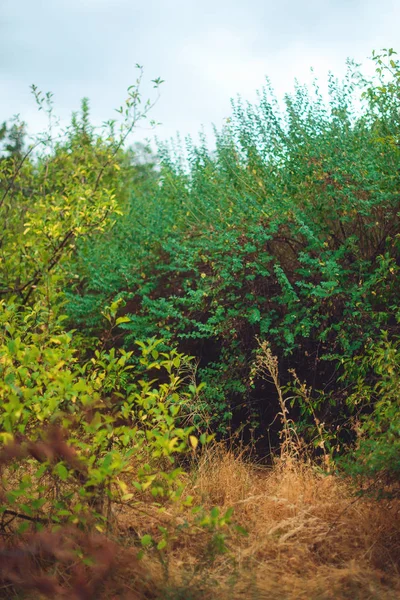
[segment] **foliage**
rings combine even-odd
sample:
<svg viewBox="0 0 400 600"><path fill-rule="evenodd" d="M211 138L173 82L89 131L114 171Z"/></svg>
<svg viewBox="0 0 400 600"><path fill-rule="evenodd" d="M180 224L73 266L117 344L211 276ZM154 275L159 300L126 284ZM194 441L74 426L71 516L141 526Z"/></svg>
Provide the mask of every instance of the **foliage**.
<svg viewBox="0 0 400 600"><path fill-rule="evenodd" d="M30 593L34 592L39 593L41 597L58 598L67 596L72 599L80 599L98 596L110 571L114 565L115 559L115 546L103 536L95 535L76 530L70 528L55 532L47 531L24 536L19 539L14 539L14 545L11 550L3 541L0 546L0 586L10 594L10 588L19 588ZM55 561L68 573L68 578L59 576L52 567ZM43 556L47 557L47 565L43 568Z"/></svg>
<svg viewBox="0 0 400 600"><path fill-rule="evenodd" d="M157 335L200 359L199 378L207 384L204 394L215 428L226 433L230 426L259 425L259 434L275 419L275 389L256 377L251 386L249 378L257 345L256 336L269 340L280 361L284 384L288 384L287 367L294 369L308 389L315 416L331 434L333 445L340 425L340 444L349 442L353 434L346 422L352 411L346 400L342 360L361 354L369 339L378 340L382 328L392 336L398 335L399 261L399 65L392 50L374 57L378 73L366 80L352 62L343 84L329 77L329 97L326 102L316 81L311 91L298 85L293 95L286 95L283 113L268 86L259 94L258 105L244 104L240 99L232 103L233 115L216 135L216 150L208 150L205 139L197 148L188 139L185 154L178 145L160 148L160 183L147 189L146 202L133 190L129 212L117 221L111 235L80 244L75 269L77 283L68 290L68 312L74 326L100 334L99 308L117 298L124 298L131 321L120 326L117 337L128 351L135 340ZM309 405L302 415L312 437L315 420Z"/></svg>
<svg viewBox="0 0 400 600"><path fill-rule="evenodd" d="M381 338L375 341L369 341L362 355L345 360L343 379L349 384L350 393L347 399L347 405L352 408L354 426L356 430L358 442L355 452L345 457L342 462L352 474L370 477L378 475L394 481L399 478L400 464L400 417L399 402L400 368L400 343L398 338L390 340L384 331Z"/></svg>
<svg viewBox="0 0 400 600"><path fill-rule="evenodd" d="M49 286L61 286L61 281L51 282L56 267L64 266L75 247L76 240L81 236L103 231L109 224L106 218L120 211L122 198L117 199L126 182L123 177L117 175L121 168L120 146L122 141L111 136L104 141L89 123L88 102L83 100L81 117L74 115L71 125L59 142L45 136L32 146L22 159L17 155L1 161L0 215L3 223L0 270L0 295L5 296L16 293L23 305L27 303L34 289L36 294L46 294ZM32 153L42 147L43 151L32 159ZM61 277L62 270L58 267L56 276ZM51 103L48 111L51 119L52 109Z"/></svg>
<svg viewBox="0 0 400 600"><path fill-rule="evenodd" d="M136 351L112 347L108 343L115 328L130 321L129 317L116 315L122 304L119 300L102 307L101 317L106 323L103 336L97 339L66 328L64 310L64 287L71 279L71 260L79 239L110 232L116 215L126 208L127 189L132 185L144 188L155 179L153 165L146 149L125 150L124 144L138 120L145 118L152 105L149 101L140 109L141 70L136 84L129 89L125 108L121 107L122 122L118 134L115 121L108 122L106 131L99 134L90 123L88 101L83 99L80 116L74 113L70 127L56 139L51 135L54 124L52 94L43 95L33 85L33 90L39 109L48 112L49 132L30 145L25 153L9 148L0 162L0 215L2 222L0 265L0 504L2 533L11 541L10 549L0 549L5 556L16 554L20 559L11 562L11 584L22 584L44 593L61 592L56 579L28 575L20 581L19 570L34 568L26 559L22 535L29 529L33 545L40 550L43 539L49 556L59 562L60 556L54 551L53 532L65 531L66 543L59 551L67 562L77 553L79 559L91 561L84 555L91 539L76 535L70 527L86 531L108 532L112 528L114 507L143 511L144 505L160 512L166 502L175 502L190 518L193 499L185 496L181 455L193 453L213 437L207 433L198 434L192 416L201 387L196 384L193 359L174 349L163 351L160 339L139 340ZM159 532L156 548L161 554L174 527ZM216 537L229 519L213 520ZM197 527L209 527L206 513ZM143 159L140 164L135 160L140 151ZM84 578L78 565L77 580ZM154 87L158 88L162 80L154 80ZM146 547L146 535L141 544Z"/></svg>
<svg viewBox="0 0 400 600"><path fill-rule="evenodd" d="M2 304L1 319L4 332L0 344L1 376L0 398L1 402L1 435L9 456L13 454L13 444L23 442L14 458L23 458L27 463L23 471L19 468L9 484L3 479L3 512L23 507L23 513L40 521L83 523L97 515L100 531L109 512L103 510L104 503L135 501L136 496L149 489L153 497L179 497L182 491L178 484L181 469L175 465L175 455L189 450L198 444L198 439L193 435L194 427L182 422L184 407L198 390L184 390L184 370L187 359L177 352L161 353L157 352L158 341L141 344L140 360L141 372L134 374L128 363L132 353L96 350L92 359L87 363L79 364L72 343L73 335L63 332L60 322L36 332L32 326L32 311L15 313L15 306ZM146 373L165 372L164 380L147 378ZM55 489L56 493L51 502L47 494ZM161 471L158 461L167 461ZM202 435L199 441L206 442L209 437ZM132 466L134 456L136 466Z"/></svg>
<svg viewBox="0 0 400 600"><path fill-rule="evenodd" d="M26 123L20 122L18 118L14 118L10 123L4 122L0 127L0 155L2 159L9 157L17 157L21 159L25 147L26 137Z"/></svg>

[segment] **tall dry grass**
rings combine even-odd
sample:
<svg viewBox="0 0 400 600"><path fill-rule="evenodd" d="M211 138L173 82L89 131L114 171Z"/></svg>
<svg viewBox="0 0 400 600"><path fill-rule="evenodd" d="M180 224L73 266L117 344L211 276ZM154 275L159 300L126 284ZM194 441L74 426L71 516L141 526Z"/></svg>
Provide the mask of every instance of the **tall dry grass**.
<svg viewBox="0 0 400 600"><path fill-rule="evenodd" d="M231 529L227 541L228 551L212 560L207 556L205 534L177 536L164 556L164 563L150 553L139 563L135 558L137 550L128 546L120 552L119 565L104 597L111 598L164 598L172 600L251 599L293 600L388 599L400 598L400 501L356 497L351 483L334 475L324 476L310 464L294 460L279 460L272 468L263 468L249 462L244 456L217 445L205 451L188 476L186 492L207 508L219 505L223 511L234 506L234 520L248 531L247 537ZM139 517L137 513L120 515L120 540L128 540L130 531L147 531L159 524L148 515ZM167 507L164 516L166 521L180 523L173 507Z"/></svg>

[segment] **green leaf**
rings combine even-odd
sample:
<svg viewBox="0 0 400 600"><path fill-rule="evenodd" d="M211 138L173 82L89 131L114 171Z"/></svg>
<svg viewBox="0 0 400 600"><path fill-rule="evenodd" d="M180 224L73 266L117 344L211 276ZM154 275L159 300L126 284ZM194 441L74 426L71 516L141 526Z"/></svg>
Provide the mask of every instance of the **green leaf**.
<svg viewBox="0 0 400 600"><path fill-rule="evenodd" d="M131 319L127 316L121 316L116 319L116 324L117 326L123 323L126 323L131 321Z"/></svg>
<svg viewBox="0 0 400 600"><path fill-rule="evenodd" d="M164 539L162 539L157 545L157 549L159 550L163 550L167 545L167 541Z"/></svg>
<svg viewBox="0 0 400 600"><path fill-rule="evenodd" d="M54 470L58 476L59 476L62 481L66 481L68 479L69 475L69 473L65 466L61 463L59 463L55 466Z"/></svg>
<svg viewBox="0 0 400 600"><path fill-rule="evenodd" d="M218 507L213 507L210 512L210 514L213 519L217 519L220 513L220 511Z"/></svg>
<svg viewBox="0 0 400 600"><path fill-rule="evenodd" d="M148 547L153 544L153 539L149 534L145 534L141 539L141 545L144 547Z"/></svg>

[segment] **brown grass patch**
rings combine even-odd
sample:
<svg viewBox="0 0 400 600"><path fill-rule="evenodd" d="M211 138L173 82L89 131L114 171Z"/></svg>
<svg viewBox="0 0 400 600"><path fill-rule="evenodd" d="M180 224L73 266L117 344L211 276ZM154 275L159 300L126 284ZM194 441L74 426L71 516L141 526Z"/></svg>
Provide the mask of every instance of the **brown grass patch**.
<svg viewBox="0 0 400 600"><path fill-rule="evenodd" d="M313 466L294 461L279 462L272 468L260 468L218 445L204 453L188 477L187 493L195 496L195 501L209 509L218 505L222 511L234 506L234 520L248 531L247 537L232 529L228 531L228 552L210 561L207 556L207 534L200 531L187 535L183 532L172 539L162 565L155 552L149 552L141 562L140 573L129 565L137 551L131 547L121 550L118 569L104 598L164 598L173 600L269 598L279 600L395 599L400 597L400 500L376 500L365 497L355 498L349 483L333 475L327 476L318 472ZM130 530L140 533L151 530L157 532L157 523L148 516L125 512L120 518L121 538L126 541ZM162 517L167 525L183 523L182 515L174 512L174 507L169 507Z"/></svg>

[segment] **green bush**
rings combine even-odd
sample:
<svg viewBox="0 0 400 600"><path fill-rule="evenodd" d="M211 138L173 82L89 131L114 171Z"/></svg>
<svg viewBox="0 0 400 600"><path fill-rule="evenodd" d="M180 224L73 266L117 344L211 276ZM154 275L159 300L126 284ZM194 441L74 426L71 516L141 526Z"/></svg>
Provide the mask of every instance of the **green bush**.
<svg viewBox="0 0 400 600"><path fill-rule="evenodd" d="M187 413L193 409L199 390L194 381L192 361L175 349L160 353L158 340L139 341L140 352L126 351L105 346L114 328L130 320L117 315L119 301L103 307L100 316L106 324L104 338L97 339L83 336L65 326L63 289L72 277L70 263L79 239L109 232L115 217L124 208L126 190L133 180L140 180L148 170L130 166L131 154L123 149L123 143L138 119L146 116L150 103L140 112L139 77L137 84L130 89L120 133L114 134L114 123L109 123L107 138L98 134L90 124L87 100L82 102L81 116L74 115L71 125L58 141L44 135L24 153L12 152L0 160L0 216L2 220L0 274L0 415L1 514L22 519L22 529L33 523L71 523L81 525L93 520L99 530L107 526L109 514L103 508L115 502L137 502L136 497L148 491L154 497L181 498L181 470L174 456L188 452L211 437L203 433L198 439ZM39 108L47 110L50 120L53 115L51 95L44 97L34 88Z"/></svg>
<svg viewBox="0 0 400 600"><path fill-rule="evenodd" d="M158 340L140 344L139 360L140 369L135 370L128 363L133 352L95 350L93 358L84 364L78 362L72 333L64 332L60 320L45 328L35 307L21 312L15 304L3 302L0 308L1 335L0 344L0 438L11 456L15 451L14 474L8 483L5 473L2 482L2 513L19 510L38 521L84 523L95 516L99 530L105 527L108 513L103 508L106 504L139 502L147 488L154 497L180 497L183 488L179 483L181 471L174 458L177 454L190 451L199 441L185 415L188 406L192 406L198 390L187 381L188 359L178 352L158 353ZM200 442L205 443L210 436L200 435ZM32 325L33 317L39 325L37 332ZM157 373L161 376L149 378L148 374Z"/></svg>
<svg viewBox="0 0 400 600"><path fill-rule="evenodd" d="M352 423L357 435L357 445L355 451L344 457L342 463L350 473L370 478L378 476L386 480L398 481L400 472L400 403L399 399L400 385L400 342L398 338L389 339L385 331L379 340L368 342L362 355L344 361L344 374L343 379L348 384L350 391L346 401L352 412Z"/></svg>
<svg viewBox="0 0 400 600"><path fill-rule="evenodd" d="M258 336L270 341L284 369L290 365L311 388L314 399L323 397L318 413L333 428L349 415L341 382L342 360L360 353L369 339L377 339L383 327L393 335L398 334L399 264L399 64L390 50L385 56L375 56L377 75L367 81L350 62L344 83L329 78L329 101L324 100L316 82L311 91L299 86L286 99L283 113L268 87L261 91L257 105L232 102L233 114L222 131L216 133L216 150L209 151L205 142L196 147L188 140L185 154L177 147L160 147L160 180L147 186L145 201L140 191L132 190L129 211L118 219L112 231L80 244L76 264L77 284L68 289L68 311L73 326L100 334L99 309L113 299L124 298L130 322L121 325L117 337L128 351L136 340L155 335L200 359L199 377L207 384L204 396L216 427L225 432L230 424L261 423L261 432L274 416L274 391L259 381L248 383Z"/></svg>

